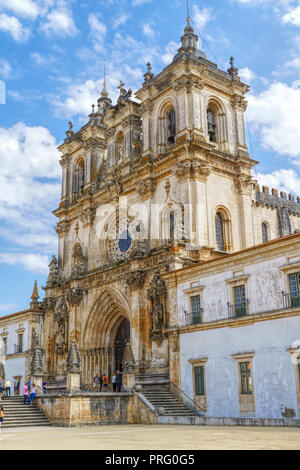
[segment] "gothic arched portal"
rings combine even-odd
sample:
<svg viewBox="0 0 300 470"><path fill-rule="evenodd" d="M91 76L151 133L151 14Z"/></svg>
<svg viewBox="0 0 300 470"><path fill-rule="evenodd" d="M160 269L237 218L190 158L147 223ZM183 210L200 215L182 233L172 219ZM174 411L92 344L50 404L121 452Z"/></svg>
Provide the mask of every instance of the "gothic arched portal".
<svg viewBox="0 0 300 470"><path fill-rule="evenodd" d="M94 303L88 315L83 332L81 347L82 351L82 383L90 388L93 383L94 374L105 374L111 377L115 371L121 367L123 355L125 349L126 343L130 341L130 314L128 302L121 292L117 289L111 288L109 291L105 289L99 295L97 299Z"/></svg>
<svg viewBox="0 0 300 470"><path fill-rule="evenodd" d="M125 317L118 329L115 340L114 352L115 360L115 370L118 370L123 371L123 362L122 364L123 356L125 351L126 345L130 340L130 324L129 322Z"/></svg>

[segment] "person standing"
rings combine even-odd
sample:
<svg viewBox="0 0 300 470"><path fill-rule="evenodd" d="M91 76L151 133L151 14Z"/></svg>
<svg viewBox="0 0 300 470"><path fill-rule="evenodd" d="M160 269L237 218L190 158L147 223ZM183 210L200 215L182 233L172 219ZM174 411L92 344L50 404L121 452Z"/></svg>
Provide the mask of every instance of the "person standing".
<svg viewBox="0 0 300 470"><path fill-rule="evenodd" d="M0 377L0 389L1 395L3 393L4 387L4 382L2 377Z"/></svg>
<svg viewBox="0 0 300 470"><path fill-rule="evenodd" d="M100 375L99 381L100 385L100 392L102 392L103 384L103 375Z"/></svg>
<svg viewBox="0 0 300 470"><path fill-rule="evenodd" d="M43 395L44 394L48 393L47 392L47 383L44 379L42 386Z"/></svg>
<svg viewBox="0 0 300 470"><path fill-rule="evenodd" d="M27 383L28 389L29 394L30 394L31 384L31 379L30 376Z"/></svg>
<svg viewBox="0 0 300 470"><path fill-rule="evenodd" d="M100 380L98 374L96 374L96 376L94 378L94 387L97 393L98 391L99 393L100 385Z"/></svg>
<svg viewBox="0 0 300 470"><path fill-rule="evenodd" d="M116 374L116 389L117 393L120 393L121 392L122 384L122 375L119 370L118 370Z"/></svg>
<svg viewBox="0 0 300 470"><path fill-rule="evenodd" d="M117 379L117 375L115 373L112 378L113 392L116 392L117 382L116 384Z"/></svg>
<svg viewBox="0 0 300 470"><path fill-rule="evenodd" d="M105 373L103 376L104 393L105 392L109 391L108 390L108 378Z"/></svg>
<svg viewBox="0 0 300 470"><path fill-rule="evenodd" d="M6 397L12 396L11 395L11 383L8 378L5 383L5 385Z"/></svg>
<svg viewBox="0 0 300 470"><path fill-rule="evenodd" d="M29 401L30 399L30 406L32 406L36 395L37 394L37 390L35 384L32 385Z"/></svg>
<svg viewBox="0 0 300 470"><path fill-rule="evenodd" d="M4 411L2 406L0 406L0 432L2 432L2 425L4 417Z"/></svg>
<svg viewBox="0 0 300 470"><path fill-rule="evenodd" d="M28 400L29 403L29 400L28 393L29 395L28 388L27 384L28 383L24 384L23 390L24 404L25 405Z"/></svg>

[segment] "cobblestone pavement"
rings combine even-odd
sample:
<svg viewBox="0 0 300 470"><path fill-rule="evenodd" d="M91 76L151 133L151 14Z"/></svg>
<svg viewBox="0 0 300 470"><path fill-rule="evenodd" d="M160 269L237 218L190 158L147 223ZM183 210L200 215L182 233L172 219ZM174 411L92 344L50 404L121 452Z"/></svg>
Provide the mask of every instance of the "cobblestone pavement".
<svg viewBox="0 0 300 470"><path fill-rule="evenodd" d="M97 450L167 450L242 449L269 449L273 450L282 449L300 449L300 428L218 427L176 426L141 426L135 425L125 426L117 426L69 428L50 427L40 428L19 428L2 430L0 437L0 450L71 450L75 449L84 450L92 449Z"/></svg>

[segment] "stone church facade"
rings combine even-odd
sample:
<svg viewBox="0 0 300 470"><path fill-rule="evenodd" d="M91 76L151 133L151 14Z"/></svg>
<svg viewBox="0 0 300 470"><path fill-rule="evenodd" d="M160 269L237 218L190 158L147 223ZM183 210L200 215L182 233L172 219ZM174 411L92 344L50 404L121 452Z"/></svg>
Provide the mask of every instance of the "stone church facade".
<svg viewBox="0 0 300 470"><path fill-rule="evenodd" d="M227 73L219 69L197 47L198 39L188 19L181 41L181 47L170 65L154 76L148 63L142 86L135 96L120 83L117 103L113 105L104 84L96 109L94 104L88 122L75 133L71 123L65 141L61 146L62 192L60 206L53 212L59 220L55 228L58 236L58 258L52 258L45 294L41 307L44 311L43 347L46 352L45 372L49 380L62 381L66 378L68 352L75 339L81 360L81 387L90 387L95 373L112 375L116 369L133 370L136 384L167 384L170 379L184 389L179 364L180 360L179 335L174 333L174 325L180 324L180 310L174 286L177 271L194 272L195 267L215 262L221 264L234 254L300 231L300 199L265 187L260 189L250 171L258 163L249 156L245 141L244 115L247 105L245 96L250 87L240 81L233 59Z"/></svg>

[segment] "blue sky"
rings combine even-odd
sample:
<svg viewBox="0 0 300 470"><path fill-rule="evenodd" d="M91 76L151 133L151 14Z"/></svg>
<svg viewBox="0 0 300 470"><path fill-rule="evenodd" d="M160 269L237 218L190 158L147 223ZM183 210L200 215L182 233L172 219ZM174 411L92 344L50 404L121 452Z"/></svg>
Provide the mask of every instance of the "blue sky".
<svg viewBox="0 0 300 470"><path fill-rule="evenodd" d="M62 141L70 118L76 130L84 123L101 90L104 58L107 64L108 86L112 98L116 98L119 81L123 80L128 88L137 90L141 85L148 60L152 64L153 72L157 73L170 62L177 49L186 21L185 0L0 0L0 80L6 84L6 104L0 104L0 315L28 308L35 278L40 286L45 284L50 256L57 251L57 240L53 227L56 221L50 212L57 207L60 197L60 172L58 146ZM233 55L243 80L252 86L248 96L247 127L250 131L249 149L253 158L261 161L256 170L258 181L300 194L300 0L190 0L190 13L197 32L201 34L200 45L210 59L226 70L229 66L229 57Z"/></svg>

